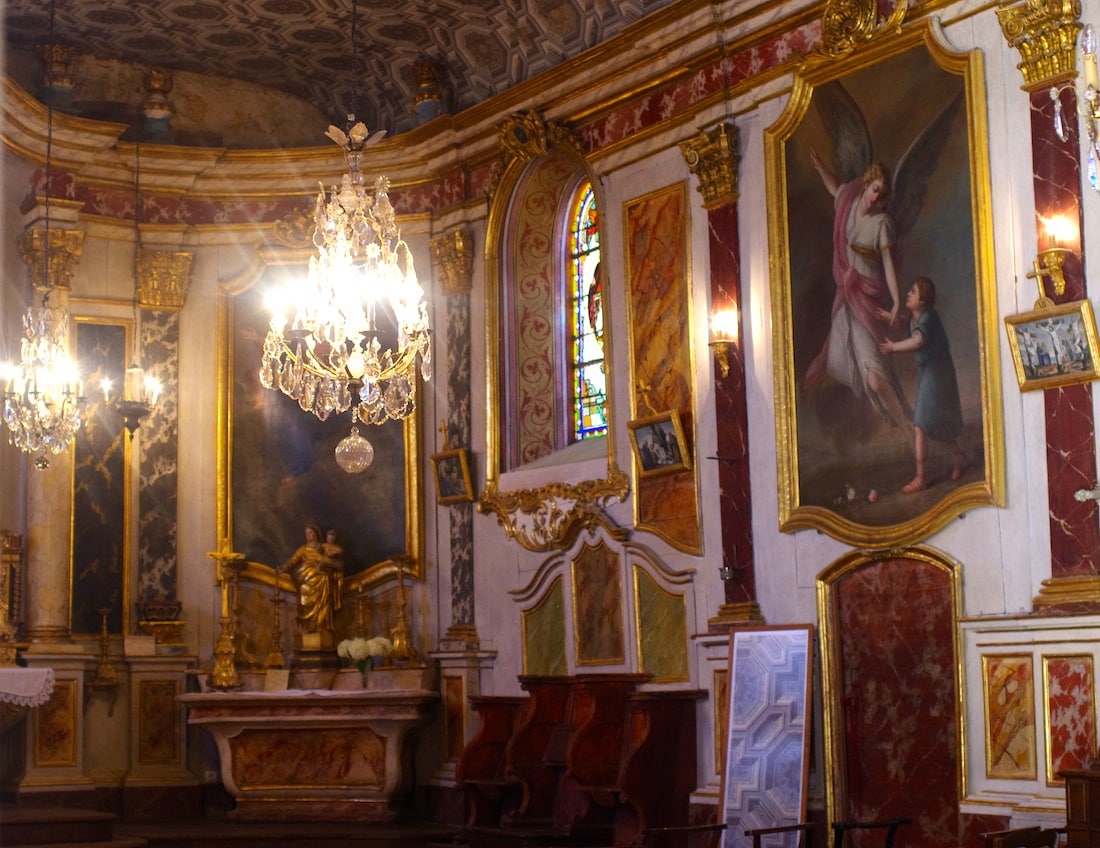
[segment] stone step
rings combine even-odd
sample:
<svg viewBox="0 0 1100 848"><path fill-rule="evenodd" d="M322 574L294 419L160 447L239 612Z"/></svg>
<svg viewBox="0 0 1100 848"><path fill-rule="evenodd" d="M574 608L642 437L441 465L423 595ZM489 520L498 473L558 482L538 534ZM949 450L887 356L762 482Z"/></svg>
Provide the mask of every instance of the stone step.
<svg viewBox="0 0 1100 848"><path fill-rule="evenodd" d="M0 844L6 846L34 846L38 848L56 848L62 845L71 848L76 845L88 848L144 848L148 843L140 837L114 838L114 827L117 817L108 813L66 808L53 808L16 805L4 805L0 810Z"/></svg>

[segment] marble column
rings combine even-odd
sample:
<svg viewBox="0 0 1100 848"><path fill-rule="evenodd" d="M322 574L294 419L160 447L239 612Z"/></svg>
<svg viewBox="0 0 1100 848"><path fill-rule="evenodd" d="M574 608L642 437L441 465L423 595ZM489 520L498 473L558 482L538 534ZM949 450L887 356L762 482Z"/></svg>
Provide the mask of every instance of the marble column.
<svg viewBox="0 0 1100 848"><path fill-rule="evenodd" d="M447 310L446 338L447 344L447 369L446 378L448 413L447 428L451 446L468 448L471 428L471 322L470 293L472 285L473 250L471 235L463 226L431 241L433 263L438 270ZM456 503L448 506L451 570L451 606L452 624L441 641L441 649L450 650L478 647L478 639L474 617L473 548L473 503Z"/></svg>
<svg viewBox="0 0 1100 848"><path fill-rule="evenodd" d="M69 616L70 599L69 578L73 460L71 446L56 454L36 455L32 461L35 467L28 476L27 497L27 518L25 636L33 653L36 643L67 641L71 635ZM72 217L72 205L52 198L48 234L44 206L31 212L35 224L25 231L20 243L21 254L30 272L37 302L49 291L49 304L67 317L73 267L81 255L84 233L78 230L57 228L57 219Z"/></svg>
<svg viewBox="0 0 1100 848"><path fill-rule="evenodd" d="M741 352L741 290L737 203L738 132L734 125L724 122L679 144L691 172L697 176L708 218L711 316L727 311L737 316L733 341L715 349L716 361L714 380L719 496L721 511L722 560L721 573L724 584L724 603L709 625L715 630L733 624L762 622L756 598L751 514L745 364Z"/></svg>
<svg viewBox="0 0 1100 848"><path fill-rule="evenodd" d="M1080 28L1080 5L1027 3L997 11L1003 32L1010 45L1018 48L1023 60L1019 65L1031 106L1033 177L1037 223L1036 250L1048 247L1048 234L1042 230L1042 221L1058 216L1070 220L1081 233L1081 171L1076 88L1076 39ZM1076 491L1096 485L1097 468L1091 383L1085 383L1045 390L1046 431L1051 568L1051 579L1045 581L1035 604L1045 612L1059 610L1079 612L1100 611L1100 528L1096 501L1078 501ZM1056 303L1067 303L1087 298L1080 237L1064 259L1065 290L1057 291L1050 280L1044 280L1044 294ZM1058 137L1055 126L1055 109L1060 107L1065 142Z"/></svg>
<svg viewBox="0 0 1100 848"><path fill-rule="evenodd" d="M154 410L142 423L139 430L138 567L138 599L145 602L174 600L177 595L177 571L176 552L177 522L179 343L179 316L188 292L193 254L179 251L143 248L137 253L137 298L141 309L140 350L146 372L159 380L162 390Z"/></svg>

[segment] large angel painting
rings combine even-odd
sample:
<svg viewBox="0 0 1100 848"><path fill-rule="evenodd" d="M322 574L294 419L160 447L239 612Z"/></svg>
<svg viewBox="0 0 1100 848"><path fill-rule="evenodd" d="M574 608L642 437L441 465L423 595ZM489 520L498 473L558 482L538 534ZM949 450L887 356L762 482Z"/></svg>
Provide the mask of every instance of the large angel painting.
<svg viewBox="0 0 1100 848"><path fill-rule="evenodd" d="M987 214L980 201L988 192L986 171L971 164L986 154L968 109L968 59L937 57L923 42L849 73L806 84L810 97L794 96L788 115L770 132L773 202L782 218L773 222L772 236L781 242L772 252L787 259L773 281L773 295L780 312L776 388L780 420L781 520L785 529L813 526L862 545L885 545L923 537L965 506L995 501L989 442L988 336L996 336L981 308L993 289L983 258Z"/></svg>

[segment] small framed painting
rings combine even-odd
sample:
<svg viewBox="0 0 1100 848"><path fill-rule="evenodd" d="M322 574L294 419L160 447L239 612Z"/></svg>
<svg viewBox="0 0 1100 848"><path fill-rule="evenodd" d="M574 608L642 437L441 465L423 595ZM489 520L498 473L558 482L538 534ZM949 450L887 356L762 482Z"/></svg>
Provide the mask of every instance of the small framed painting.
<svg viewBox="0 0 1100 848"><path fill-rule="evenodd" d="M436 486L437 504L444 505L473 501L473 491L466 449L449 449L431 456Z"/></svg>
<svg viewBox="0 0 1100 848"><path fill-rule="evenodd" d="M1086 299L1061 305L1049 306L1004 318L1020 391L1029 391L1095 380L1099 375L1100 349L1098 345L1096 325L1090 301Z"/></svg>
<svg viewBox="0 0 1100 848"><path fill-rule="evenodd" d="M675 409L629 422L628 426L633 451L638 463L640 476L644 477L671 473L691 469L691 463L679 415Z"/></svg>

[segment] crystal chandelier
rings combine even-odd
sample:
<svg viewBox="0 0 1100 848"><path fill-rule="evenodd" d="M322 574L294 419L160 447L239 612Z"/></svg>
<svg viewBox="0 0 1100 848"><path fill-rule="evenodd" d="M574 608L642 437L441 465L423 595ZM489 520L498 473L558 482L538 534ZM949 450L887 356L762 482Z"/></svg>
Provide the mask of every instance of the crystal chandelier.
<svg viewBox="0 0 1100 848"><path fill-rule="evenodd" d="M401 236L388 195L389 179L379 175L370 192L360 168L364 149L380 139L384 132L369 133L364 123L355 121L354 110L348 117L346 131L331 125L325 134L344 149L348 169L339 185L318 191L313 239L317 252L310 260L306 282L292 290L274 291L267 304L272 316L263 349L260 378L266 388L277 388L321 420L353 408L352 432L336 449L337 462L350 474L366 469L373 457L373 447L359 433L356 423L376 424L408 418L415 410L417 370L425 381L431 378L430 325L423 292L415 273L412 254ZM356 6L353 2L352 43L355 47Z"/></svg>
<svg viewBox="0 0 1100 848"><path fill-rule="evenodd" d="M78 369L68 354L68 316L64 304L50 303L55 290L51 259L50 201L53 115L52 96L47 103L47 140L44 173L45 230L42 251L43 270L40 305L30 304L24 316L19 362L6 364L3 369L4 393L4 421L9 430L9 443L28 453L36 454L34 466L43 470L49 466L48 453L56 454L69 447L82 422L87 406ZM50 43L53 43L53 6L51 2L50 15ZM28 233L32 246L34 233ZM33 256L34 249L25 252Z"/></svg>

